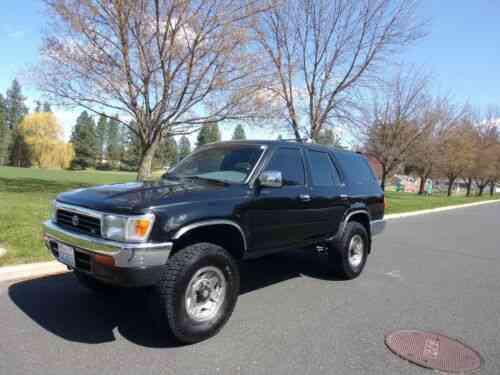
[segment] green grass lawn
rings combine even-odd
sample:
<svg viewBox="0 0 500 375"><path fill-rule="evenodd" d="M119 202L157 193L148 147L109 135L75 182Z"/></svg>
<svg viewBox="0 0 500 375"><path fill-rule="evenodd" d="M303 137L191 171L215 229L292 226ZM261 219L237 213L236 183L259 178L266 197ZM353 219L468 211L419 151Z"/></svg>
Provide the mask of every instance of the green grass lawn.
<svg viewBox="0 0 500 375"><path fill-rule="evenodd" d="M42 243L41 222L47 218L49 214L50 203L58 193L76 188L109 183L116 183L134 181L135 173L92 171L72 171L29 169L5 167L0 167L0 247L7 248L7 254L0 258L0 266L10 264L27 263L48 260L52 259ZM449 197L437 195L431 197L419 196L415 194L387 192L388 206L387 213L398 213L491 199L489 195L482 197Z"/></svg>
<svg viewBox="0 0 500 375"><path fill-rule="evenodd" d="M7 249L7 254L0 258L0 266L10 264L35 262L52 259L42 243L41 223L49 216L50 203L58 193L72 189L102 184L134 181L136 173L118 172L49 170L0 167L0 246Z"/></svg>
<svg viewBox="0 0 500 375"><path fill-rule="evenodd" d="M494 199L500 199L500 195L489 196L489 193L480 197L474 196L470 197L460 196L453 196L449 197L444 194L435 194L431 196L420 196L414 193L386 192L387 207L386 214L398 213L415 211L455 205L459 205L469 203Z"/></svg>

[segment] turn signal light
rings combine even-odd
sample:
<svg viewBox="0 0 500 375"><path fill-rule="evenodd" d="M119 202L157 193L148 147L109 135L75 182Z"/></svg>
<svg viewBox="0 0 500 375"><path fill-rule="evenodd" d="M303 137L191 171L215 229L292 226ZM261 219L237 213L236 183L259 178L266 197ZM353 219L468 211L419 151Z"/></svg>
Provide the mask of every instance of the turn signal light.
<svg viewBox="0 0 500 375"><path fill-rule="evenodd" d="M102 255L95 255L94 258L94 262L102 265L110 267L114 267L114 258L110 256Z"/></svg>
<svg viewBox="0 0 500 375"><path fill-rule="evenodd" d="M139 219L134 221L134 231L135 235L141 237L145 237L149 230L151 223L151 221L147 219Z"/></svg>

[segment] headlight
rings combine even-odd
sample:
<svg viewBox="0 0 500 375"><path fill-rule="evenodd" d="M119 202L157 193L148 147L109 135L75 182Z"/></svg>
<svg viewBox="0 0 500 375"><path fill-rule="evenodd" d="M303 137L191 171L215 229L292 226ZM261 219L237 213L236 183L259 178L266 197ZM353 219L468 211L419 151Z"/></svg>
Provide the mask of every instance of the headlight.
<svg viewBox="0 0 500 375"><path fill-rule="evenodd" d="M147 240L153 226L155 217L154 214L146 214L139 216L106 215L103 218L103 236L108 239L125 242L143 242Z"/></svg>

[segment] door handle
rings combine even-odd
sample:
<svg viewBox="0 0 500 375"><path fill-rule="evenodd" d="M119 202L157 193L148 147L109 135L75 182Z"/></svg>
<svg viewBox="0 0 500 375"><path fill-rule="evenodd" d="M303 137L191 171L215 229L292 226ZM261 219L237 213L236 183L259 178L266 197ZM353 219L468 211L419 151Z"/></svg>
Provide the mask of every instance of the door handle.
<svg viewBox="0 0 500 375"><path fill-rule="evenodd" d="M308 194L300 194L299 197L300 200L304 202L308 202L311 201L311 196Z"/></svg>

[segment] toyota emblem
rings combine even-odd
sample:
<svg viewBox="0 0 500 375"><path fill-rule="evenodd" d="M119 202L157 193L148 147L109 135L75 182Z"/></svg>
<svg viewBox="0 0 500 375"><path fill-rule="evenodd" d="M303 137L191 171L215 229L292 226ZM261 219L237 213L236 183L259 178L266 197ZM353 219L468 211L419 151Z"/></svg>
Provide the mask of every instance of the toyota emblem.
<svg viewBox="0 0 500 375"><path fill-rule="evenodd" d="M77 227L79 224L79 217L76 215L75 214L72 218L72 222L73 226Z"/></svg>

